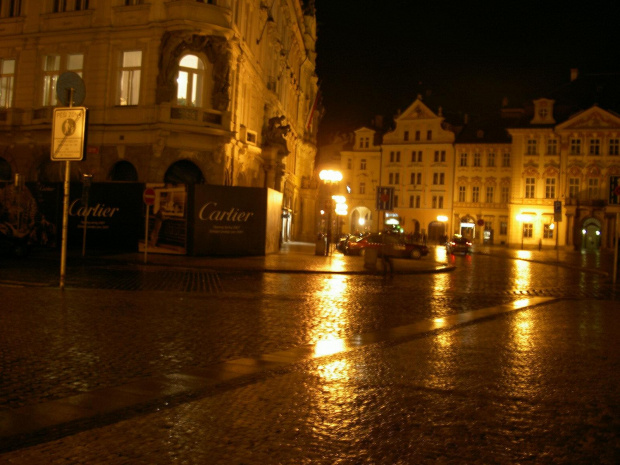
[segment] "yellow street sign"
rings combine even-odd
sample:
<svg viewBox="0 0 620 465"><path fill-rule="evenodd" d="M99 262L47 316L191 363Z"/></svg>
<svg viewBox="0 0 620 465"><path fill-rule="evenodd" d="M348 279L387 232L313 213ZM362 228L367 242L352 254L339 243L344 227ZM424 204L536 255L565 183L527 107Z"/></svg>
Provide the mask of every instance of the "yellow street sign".
<svg viewBox="0 0 620 465"><path fill-rule="evenodd" d="M66 108L55 108L53 114L51 161L78 161L83 159L86 112L86 107L68 107Z"/></svg>

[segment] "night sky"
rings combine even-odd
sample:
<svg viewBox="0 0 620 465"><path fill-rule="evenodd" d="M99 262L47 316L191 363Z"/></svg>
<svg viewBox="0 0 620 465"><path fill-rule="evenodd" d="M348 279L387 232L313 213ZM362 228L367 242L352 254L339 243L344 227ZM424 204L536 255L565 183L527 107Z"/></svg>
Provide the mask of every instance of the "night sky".
<svg viewBox="0 0 620 465"><path fill-rule="evenodd" d="M370 0L316 0L317 18L317 70L325 112L320 128L320 143L328 142L331 134L368 125L376 113L391 118L397 111L406 109L419 94L432 96L434 102L443 106L444 112L477 114L499 107L505 95L514 106L529 98L535 98L569 81L571 68L578 68L581 73L620 71L620 1L568 2L544 1L494 2Z"/></svg>

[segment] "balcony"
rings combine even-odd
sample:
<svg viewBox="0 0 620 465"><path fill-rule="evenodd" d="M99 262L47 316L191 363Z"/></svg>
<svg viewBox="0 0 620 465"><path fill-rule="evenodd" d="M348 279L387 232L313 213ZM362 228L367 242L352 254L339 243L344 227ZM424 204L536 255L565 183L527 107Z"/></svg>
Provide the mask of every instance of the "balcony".
<svg viewBox="0 0 620 465"><path fill-rule="evenodd" d="M222 0L216 0L217 5L196 2L195 0L178 0L165 3L165 18L169 21L195 21L225 28L230 28L232 25L232 10L230 6L226 6L226 2ZM220 3L224 6L219 6Z"/></svg>

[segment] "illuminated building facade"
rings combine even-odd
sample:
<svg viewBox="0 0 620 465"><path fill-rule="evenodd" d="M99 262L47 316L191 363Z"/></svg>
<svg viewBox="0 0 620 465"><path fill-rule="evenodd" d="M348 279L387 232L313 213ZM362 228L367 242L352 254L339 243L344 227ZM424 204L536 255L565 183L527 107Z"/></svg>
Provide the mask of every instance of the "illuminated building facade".
<svg viewBox="0 0 620 465"><path fill-rule="evenodd" d="M439 110L435 113L419 99L395 119L394 129L384 134L382 143L365 148L363 140L377 137L374 131L364 128L357 130L352 145L341 152L341 166L352 191L349 195L356 209L368 208L370 217L381 215L376 206L376 182L394 189L394 205L387 218L394 217L407 233L424 233L431 243L437 243L443 234L461 234L471 238L477 244L491 244L530 248L568 247L582 249L612 248L620 206L620 195L614 194L614 185L620 184L620 117L616 111L620 109L619 76L578 76L574 72L572 81L544 98L537 98L518 108L503 107L495 117L466 120L461 124L452 126L446 123ZM354 189L364 178L370 180L372 188L362 194ZM382 230L386 226L383 218L373 222L373 230ZM361 160L366 160L368 172L360 173Z"/></svg>
<svg viewBox="0 0 620 465"><path fill-rule="evenodd" d="M283 193L283 239L310 240L314 234L315 191L312 187L318 121L316 108L317 78L315 71L316 20L313 1L207 0L169 0L150 2L139 0L70 0L62 2L49 0L33 2L0 2L0 180L11 181L18 172L24 181L54 182L63 180L61 164L49 160L53 108L61 105L56 96L56 82L68 70L82 77L86 92L82 103L89 111L86 161L72 163L71 180L80 180L82 174L91 174L93 182L123 181L267 187Z"/></svg>

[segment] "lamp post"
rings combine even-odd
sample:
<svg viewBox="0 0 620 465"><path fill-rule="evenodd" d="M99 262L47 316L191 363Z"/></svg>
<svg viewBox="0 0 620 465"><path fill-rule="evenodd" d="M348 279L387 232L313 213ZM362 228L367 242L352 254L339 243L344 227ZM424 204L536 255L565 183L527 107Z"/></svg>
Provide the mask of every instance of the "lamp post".
<svg viewBox="0 0 620 465"><path fill-rule="evenodd" d="M319 174L320 180L324 182L328 186L330 186L330 196L327 219L328 223L328 229L327 236L328 240L326 254L327 255L331 254L332 232L332 211L334 210L333 203L333 189L336 183L340 182L342 180L343 176L340 171L332 170L322 170Z"/></svg>

